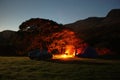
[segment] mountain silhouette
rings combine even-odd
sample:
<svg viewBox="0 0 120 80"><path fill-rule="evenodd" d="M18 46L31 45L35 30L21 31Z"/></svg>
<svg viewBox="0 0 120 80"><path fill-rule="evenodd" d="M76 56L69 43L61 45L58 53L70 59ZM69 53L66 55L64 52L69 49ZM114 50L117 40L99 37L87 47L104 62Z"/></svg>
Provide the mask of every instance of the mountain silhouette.
<svg viewBox="0 0 120 80"><path fill-rule="evenodd" d="M90 17L86 19L77 21L73 23L67 24L65 26L70 28L72 29L79 34L79 38L80 37L83 39L92 46L101 48L101 47L104 48L108 48L115 53L118 54L120 53L119 44L120 46L120 9L115 9L111 10L105 17Z"/></svg>
<svg viewBox="0 0 120 80"><path fill-rule="evenodd" d="M6 30L1 32L0 33L0 56L17 56L16 52L15 54L15 49L16 49L13 45L13 40L17 35L16 36L16 31Z"/></svg>

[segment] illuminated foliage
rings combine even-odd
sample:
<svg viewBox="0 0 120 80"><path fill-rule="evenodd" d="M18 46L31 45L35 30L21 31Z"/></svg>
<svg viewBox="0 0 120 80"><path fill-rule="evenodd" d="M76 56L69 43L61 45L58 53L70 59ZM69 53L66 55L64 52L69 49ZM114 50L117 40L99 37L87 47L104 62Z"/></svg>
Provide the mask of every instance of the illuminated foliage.
<svg viewBox="0 0 120 80"><path fill-rule="evenodd" d="M36 49L34 48L45 49L43 48L48 49L49 52L54 54L58 53L63 54L67 51L65 50L69 50L69 53L70 51L72 55L74 51L75 53L75 48L76 50L79 46L77 45L81 45L82 42L83 41L76 37L76 36L74 32L68 29L64 29L60 31L52 34L48 36L43 36L39 35L35 37L35 38L32 42L31 47L28 48L31 49ZM71 49L68 49L69 48Z"/></svg>
<svg viewBox="0 0 120 80"><path fill-rule="evenodd" d="M76 50L74 49L78 47L79 44L80 46L80 41L82 44L82 40L81 40L78 38L76 36L74 32L70 30L66 29L65 29L60 32L53 34L52 37L54 38L53 42L49 45L49 49L52 50L56 49L61 53L65 53L66 49L68 50L68 45L70 49L71 48L72 53L73 52L75 51L72 51L73 49Z"/></svg>

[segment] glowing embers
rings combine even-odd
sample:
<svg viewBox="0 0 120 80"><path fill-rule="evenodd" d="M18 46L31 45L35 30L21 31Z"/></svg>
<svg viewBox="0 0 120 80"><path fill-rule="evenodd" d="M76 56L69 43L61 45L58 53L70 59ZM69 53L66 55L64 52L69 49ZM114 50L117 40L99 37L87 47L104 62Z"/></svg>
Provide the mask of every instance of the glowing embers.
<svg viewBox="0 0 120 80"><path fill-rule="evenodd" d="M62 59L73 58L75 56L73 55L61 54L57 55L53 55L53 59Z"/></svg>

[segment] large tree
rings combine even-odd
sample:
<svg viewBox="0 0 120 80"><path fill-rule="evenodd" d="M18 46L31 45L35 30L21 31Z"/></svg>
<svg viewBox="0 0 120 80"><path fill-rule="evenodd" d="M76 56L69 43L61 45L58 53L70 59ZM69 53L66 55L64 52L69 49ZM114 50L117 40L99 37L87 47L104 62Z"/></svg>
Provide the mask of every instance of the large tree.
<svg viewBox="0 0 120 80"><path fill-rule="evenodd" d="M34 46L34 48L37 48L37 46L32 44L37 38L41 41L38 42L42 45L38 47L40 48L41 47L45 47L46 43L47 44L43 38L49 37L50 35L56 32L58 32L62 30L64 28L63 25L59 24L58 24L55 22L51 20L45 19L35 18L31 18L33 19L30 19L22 23L19 27L19 29L17 39L15 42L17 48L17 52L20 54L28 53L26 52L31 49L29 48L32 46Z"/></svg>

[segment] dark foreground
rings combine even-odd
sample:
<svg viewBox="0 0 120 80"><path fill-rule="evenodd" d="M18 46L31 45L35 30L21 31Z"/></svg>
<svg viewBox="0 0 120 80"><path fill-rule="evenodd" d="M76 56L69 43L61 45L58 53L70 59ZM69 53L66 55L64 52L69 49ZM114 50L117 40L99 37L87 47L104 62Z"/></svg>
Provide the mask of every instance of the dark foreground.
<svg viewBox="0 0 120 80"><path fill-rule="evenodd" d="M77 59L69 61L70 60L56 60L44 61L40 61L30 60L29 58L25 57L0 57L0 80L120 80L120 75L119 77L120 71L120 62L118 61L107 60L89 59Z"/></svg>

